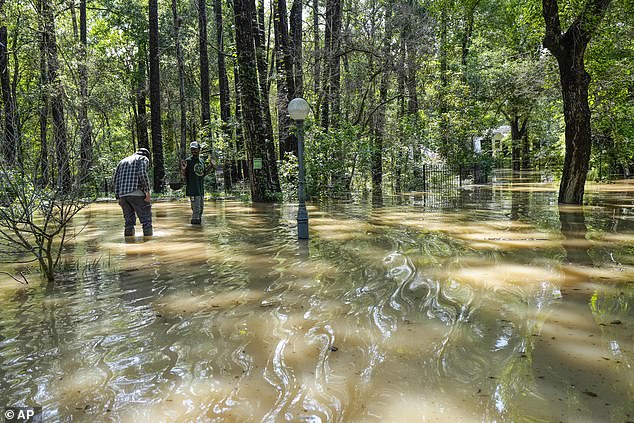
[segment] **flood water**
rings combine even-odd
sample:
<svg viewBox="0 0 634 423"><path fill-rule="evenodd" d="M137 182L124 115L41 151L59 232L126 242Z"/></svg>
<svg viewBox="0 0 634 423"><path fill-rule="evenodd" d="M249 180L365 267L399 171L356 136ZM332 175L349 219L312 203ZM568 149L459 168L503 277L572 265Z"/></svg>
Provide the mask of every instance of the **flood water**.
<svg viewBox="0 0 634 423"><path fill-rule="evenodd" d="M65 277L48 285L32 273L29 286L21 286L0 273L0 406L43 406L44 421L130 422L633 422L634 414L634 186L622 183L588 188L585 208L558 208L554 185L518 183L466 189L449 197L413 195L375 205L360 200L309 205L310 241L299 244L296 238L296 205L252 206L234 201L206 202L202 228L190 226L189 202L154 203L155 237L124 242L121 212L115 203L94 204L74 219L76 238L70 245Z"/></svg>

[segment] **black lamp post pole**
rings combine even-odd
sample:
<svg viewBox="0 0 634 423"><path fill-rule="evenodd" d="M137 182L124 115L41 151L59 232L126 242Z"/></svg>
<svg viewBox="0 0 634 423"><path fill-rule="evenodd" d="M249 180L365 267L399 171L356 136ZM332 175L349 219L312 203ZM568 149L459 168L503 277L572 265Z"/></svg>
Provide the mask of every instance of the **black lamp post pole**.
<svg viewBox="0 0 634 423"><path fill-rule="evenodd" d="M300 240L309 238L308 227L308 215L305 203L305 186L304 163L304 142L303 138L304 120L298 120L296 121L298 141L298 171L299 175L298 188L298 203L299 203L297 216L298 238Z"/></svg>

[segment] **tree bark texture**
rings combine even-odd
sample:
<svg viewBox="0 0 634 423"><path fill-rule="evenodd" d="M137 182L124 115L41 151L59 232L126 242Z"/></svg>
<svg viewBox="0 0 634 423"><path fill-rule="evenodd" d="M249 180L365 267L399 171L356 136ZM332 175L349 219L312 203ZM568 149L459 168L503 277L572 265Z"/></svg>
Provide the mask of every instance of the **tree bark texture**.
<svg viewBox="0 0 634 423"><path fill-rule="evenodd" d="M2 156L8 164L14 164L18 156L17 149L18 145L16 125L16 105L13 98L10 84L9 67L8 38L8 34L6 25L0 25L0 89L2 93L2 97L4 114L4 133L5 135L2 146ZM0 19L4 16L3 10L4 0L0 0Z"/></svg>
<svg viewBox="0 0 634 423"><path fill-rule="evenodd" d="M288 114L288 104L295 96L293 65L288 29L288 23L286 9L286 0L276 0L274 7L275 48L277 76L278 112L278 130L280 159L283 159L286 153L294 153L297 157L297 144L295 136L290 131L290 118Z"/></svg>
<svg viewBox="0 0 634 423"><path fill-rule="evenodd" d="M185 76L183 52L180 40L180 35L181 19L178 13L176 0L172 0L172 9L174 25L174 35L176 51L179 82L179 95L180 117L180 132L179 155L181 159L185 159L187 152L186 146L187 126L187 116L185 92Z"/></svg>
<svg viewBox="0 0 634 423"><path fill-rule="evenodd" d="M80 29L79 62L78 72L79 76L80 94L80 100L79 121L81 142L80 147L80 181L85 181L88 176L93 163L92 131L88 113L88 90L87 55L87 29L86 0L80 0L80 16L79 25Z"/></svg>
<svg viewBox="0 0 634 423"><path fill-rule="evenodd" d="M45 187L49 185L51 176L50 175L49 150L47 134L48 128L48 115L50 104L50 98L48 90L48 61L47 57L49 36L44 23L44 19L40 19L38 23L40 35L39 43L40 59L40 73L39 77L40 89L39 123L40 131L40 151L38 175L38 181L41 187ZM40 16L44 17L44 3L48 0L38 0L38 11Z"/></svg>
<svg viewBox="0 0 634 423"><path fill-rule="evenodd" d="M265 33L265 13L264 0L258 0L255 31L256 37L256 55L258 75L259 76L261 105L263 112L264 123L266 134L266 149L267 153L275 163L275 151L271 114L269 100L269 96L270 92L269 87L267 51L268 51ZM277 179L277 173L273 176Z"/></svg>
<svg viewBox="0 0 634 423"><path fill-rule="evenodd" d="M49 85L50 101L53 125L53 130L57 176L56 180L57 188L64 192L69 192L71 185L70 160L68 150L68 144L67 129L65 119L63 103L64 89L62 84L58 77L58 73L59 69L55 28L53 5L43 0L43 10L44 28L48 35L47 50L47 76Z"/></svg>
<svg viewBox="0 0 634 423"><path fill-rule="evenodd" d="M138 147L148 149L150 148L148 135L147 114L147 67L146 62L147 58L145 46L141 46L139 49L138 58L138 63L136 79L136 96L137 118L137 129Z"/></svg>
<svg viewBox="0 0 634 423"><path fill-rule="evenodd" d="M165 176L161 120L160 89L159 54L158 19L158 7L157 0L149 0L149 53L150 73L149 84L150 88L151 122L152 152L154 172L153 173L153 188L155 192L162 193L164 189L164 180Z"/></svg>
<svg viewBox="0 0 634 423"><path fill-rule="evenodd" d="M313 71L313 78L314 82L313 89L317 96L317 109L320 110L320 104L322 93L320 93L321 83L321 61L322 54L320 46L319 16L319 0L312 0L313 37L314 64Z"/></svg>
<svg viewBox="0 0 634 423"><path fill-rule="evenodd" d="M201 98L201 118L202 126L204 127L208 125L210 121L210 99L209 76L209 64L207 44L207 21L206 0L198 0L198 7L199 33L199 52L200 74Z"/></svg>
<svg viewBox="0 0 634 423"><path fill-rule="evenodd" d="M372 192L374 199L382 199L383 161L383 147L385 134L386 114L386 106L389 83L392 67L391 55L392 31L392 9L388 3L385 18L386 26L382 54L383 58L381 80L379 88L379 96L377 108L375 114L373 125L374 140L372 150L371 164L372 182Z"/></svg>
<svg viewBox="0 0 634 423"><path fill-rule="evenodd" d="M589 0L566 32L562 33L557 0L542 0L543 11L546 27L546 34L543 42L558 61L562 91L565 125L565 141L566 147L563 172L560 185L558 202L568 204L582 204L591 150L591 139L590 110L588 102L588 92L590 77L585 68L584 59L585 51L592 35L597 29L611 1L607 0Z"/></svg>
<svg viewBox="0 0 634 423"><path fill-rule="evenodd" d="M302 45L303 39L303 19L302 21L303 5L302 0L294 0L290 13L290 50L293 64L292 64L294 84L294 97L303 97L303 87L304 83L303 74L303 49Z"/></svg>
<svg viewBox="0 0 634 423"><path fill-rule="evenodd" d="M234 0L235 35L238 60L240 91L241 108L244 125L246 150L252 201L257 202L271 201L276 193L280 192L279 183L275 184L277 169L274 155L270 155L267 143L267 129L264 121L265 114L262 102L266 99L261 92L261 81L258 77L258 59L256 54L257 36L257 18L254 0ZM262 158L262 169L253 169L254 158Z"/></svg>
<svg viewBox="0 0 634 423"><path fill-rule="evenodd" d="M229 126L231 116L230 91L228 76L225 61L223 24L222 9L222 0L214 0L214 12L216 28L216 40L218 53L217 56L220 103L220 115L223 123L222 128L227 140L231 140L231 132ZM231 167L232 164L229 158L225 158L223 165L223 176L225 192L229 192L232 188Z"/></svg>

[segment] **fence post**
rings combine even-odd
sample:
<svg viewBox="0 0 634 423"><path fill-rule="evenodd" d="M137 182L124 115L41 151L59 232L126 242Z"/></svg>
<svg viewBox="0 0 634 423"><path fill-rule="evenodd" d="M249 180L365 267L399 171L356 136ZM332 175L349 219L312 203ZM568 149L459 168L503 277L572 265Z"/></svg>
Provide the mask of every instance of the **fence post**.
<svg viewBox="0 0 634 423"><path fill-rule="evenodd" d="M427 165L423 164L422 174L423 182L423 191L425 191L427 190L426 185L426 166Z"/></svg>
<svg viewBox="0 0 634 423"><path fill-rule="evenodd" d="M462 165L459 165L459 186L462 187L462 176L463 174L462 169Z"/></svg>

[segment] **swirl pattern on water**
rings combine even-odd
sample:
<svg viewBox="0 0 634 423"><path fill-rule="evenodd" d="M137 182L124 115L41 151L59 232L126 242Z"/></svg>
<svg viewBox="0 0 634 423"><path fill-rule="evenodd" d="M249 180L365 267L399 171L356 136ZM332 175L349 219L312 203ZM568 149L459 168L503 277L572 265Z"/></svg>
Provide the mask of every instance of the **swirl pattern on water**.
<svg viewBox="0 0 634 423"><path fill-rule="evenodd" d="M3 289L0 340L0 390L5 405L43 405L46 421L266 421L498 421L574 419L588 417L604 421L623 421L631 411L632 371L633 237L627 237L629 221L597 210L589 217L595 229L590 235L560 230L558 212L548 207L550 195L500 190L468 195L461 207L442 210L405 206L385 206L378 208L357 204L333 204L310 208L311 241L304 245L295 240L295 208L270 206L249 207L238 203L209 203L202 228L187 226L187 203L155 204L156 238L124 243L119 233L120 213L115 205L95 205L77 219L77 227L86 227L69 247L78 263L101 262L80 272L70 272L57 284ZM592 263L573 262L582 247ZM574 403L579 411L560 405ZM618 234L608 229L619 223Z"/></svg>

